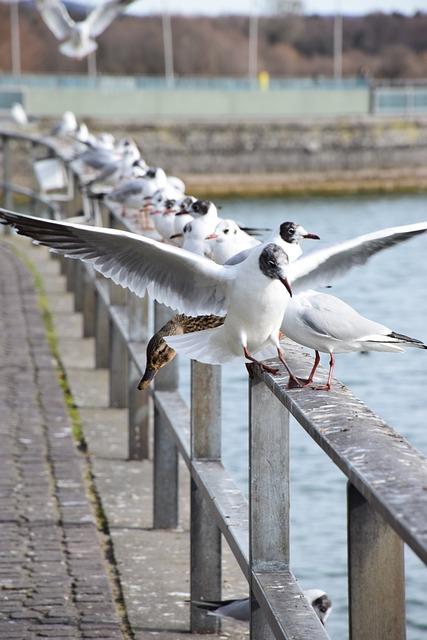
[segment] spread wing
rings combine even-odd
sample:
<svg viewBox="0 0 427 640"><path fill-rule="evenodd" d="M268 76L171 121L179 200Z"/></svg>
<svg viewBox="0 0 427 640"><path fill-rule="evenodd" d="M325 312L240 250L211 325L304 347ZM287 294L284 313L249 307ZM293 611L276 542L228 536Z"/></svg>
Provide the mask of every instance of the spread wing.
<svg viewBox="0 0 427 640"><path fill-rule="evenodd" d="M101 34L119 14L123 12L126 8L134 0L112 0L95 8L89 15L86 20L86 21L89 26L90 37L95 38Z"/></svg>
<svg viewBox="0 0 427 640"><path fill-rule="evenodd" d="M57 39L62 40L69 37L75 24L64 5L60 0L36 0L36 6L43 20L49 29L50 29Z"/></svg>
<svg viewBox="0 0 427 640"><path fill-rule="evenodd" d="M427 221L414 224L388 228L372 233L360 236L353 239L313 253L299 259L290 265L287 270L287 276L292 288L296 292L325 285L343 275L353 267L365 264L375 254L383 250L410 239L427 231Z"/></svg>
<svg viewBox="0 0 427 640"><path fill-rule="evenodd" d="M91 263L95 269L114 282L140 296L147 290L152 297L170 307L189 315L211 314L222 315L226 314L228 289L234 278L234 269L220 266L208 259L170 245L163 244L141 235L112 229L103 229L76 224L48 220L0 209L0 221L10 224L22 235L29 236L38 242L67 257L78 259Z"/></svg>

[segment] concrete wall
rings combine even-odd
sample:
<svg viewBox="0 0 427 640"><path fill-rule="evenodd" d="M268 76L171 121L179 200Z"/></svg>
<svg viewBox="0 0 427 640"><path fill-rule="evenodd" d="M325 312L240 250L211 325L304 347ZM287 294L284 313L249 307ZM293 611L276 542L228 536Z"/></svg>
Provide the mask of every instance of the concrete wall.
<svg viewBox="0 0 427 640"><path fill-rule="evenodd" d="M367 114L369 107L369 93L367 88L347 89L290 89L269 91L247 90L226 91L222 90L159 90L87 89L32 87L26 87L25 92L25 106L28 112L40 116L56 116L69 109L75 112L77 116L84 117L132 119L148 120L193 118L198 119L214 118L227 120L253 117L276 118L298 116Z"/></svg>
<svg viewBox="0 0 427 640"><path fill-rule="evenodd" d="M125 133L133 136L142 147L144 156L152 163L158 164L177 174L192 173L240 174L251 173L322 171L389 168L427 167L427 119L396 119L367 116L363 118L322 118L302 120L256 121L240 123L200 122L145 124L129 123L118 126L117 122L89 121L89 125L100 130L104 127L119 136Z"/></svg>

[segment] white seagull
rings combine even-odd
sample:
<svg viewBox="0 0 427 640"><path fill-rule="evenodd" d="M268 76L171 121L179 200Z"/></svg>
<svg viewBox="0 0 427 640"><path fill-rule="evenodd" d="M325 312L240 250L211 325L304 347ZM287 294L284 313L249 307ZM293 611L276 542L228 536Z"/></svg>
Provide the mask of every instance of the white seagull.
<svg viewBox="0 0 427 640"><path fill-rule="evenodd" d="M219 264L223 264L238 253L251 248L260 244L261 242L241 229L237 223L231 219L223 219L217 225L214 232L206 237L207 240L214 240L211 245L212 251L212 259Z"/></svg>
<svg viewBox="0 0 427 640"><path fill-rule="evenodd" d="M80 59L95 51L98 46L95 40L133 0L112 0L98 6L90 12L86 19L76 22L72 19L65 6L60 0L36 0L36 6L44 22L58 40L64 41L59 48L62 54L69 57Z"/></svg>
<svg viewBox="0 0 427 640"><path fill-rule="evenodd" d="M192 601L200 609L207 611L209 615L220 617L226 617L245 622L249 622L250 618L250 598L242 598L240 599L235 599L216 601ZM310 589L303 592L305 597L313 609L323 625L324 625L332 610L332 603L326 592L320 589Z"/></svg>
<svg viewBox="0 0 427 640"><path fill-rule="evenodd" d="M285 312L281 328L285 336L302 345L315 350L315 360L308 378L303 381L305 386L311 384L320 361L319 352L330 353L328 380L325 384L315 388L330 391L334 364L334 353L365 351L402 352L404 347L427 348L421 341L395 332L383 325L368 319L360 314L349 305L337 297L324 293L308 290L293 297Z"/></svg>
<svg viewBox="0 0 427 640"><path fill-rule="evenodd" d="M268 344L274 345L280 359L292 378L279 343L279 329L291 293L286 272L289 262L287 251L294 252L294 246L287 243L288 224L284 223L270 241L253 249L246 260L234 266L221 266L210 260L173 246L160 243L142 235L111 229L103 229L43 219L0 209L0 219L14 226L20 234L26 235L66 256L87 261L107 277L140 296L147 291L156 300L189 315L201 315L205 314L226 315L226 319L215 335L203 336L197 349L201 356L193 354L199 361L221 363L243 356L268 371L276 374L277 370L259 362L254 354ZM303 237L317 237L297 227ZM286 295L282 295L282 289L287 290Z"/></svg>

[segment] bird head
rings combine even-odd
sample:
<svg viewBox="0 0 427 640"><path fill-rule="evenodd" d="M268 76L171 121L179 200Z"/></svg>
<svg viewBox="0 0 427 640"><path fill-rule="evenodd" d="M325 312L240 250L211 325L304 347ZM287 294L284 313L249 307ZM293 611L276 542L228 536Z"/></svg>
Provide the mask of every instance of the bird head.
<svg viewBox="0 0 427 640"><path fill-rule="evenodd" d="M279 234L282 240L290 244L298 243L304 239L319 239L318 235L307 232L302 226L294 222L283 222L280 226Z"/></svg>
<svg viewBox="0 0 427 640"><path fill-rule="evenodd" d="M207 200L196 200L189 206L189 212L196 217L200 217L207 216L217 217L217 209L214 203Z"/></svg>
<svg viewBox="0 0 427 640"><path fill-rule="evenodd" d="M291 297L292 297L292 290L286 274L286 268L289 263L289 258L282 246L273 242L271 242L264 245L259 255L258 261L260 270L265 277L273 280L277 279L284 285Z"/></svg>
<svg viewBox="0 0 427 640"><path fill-rule="evenodd" d="M324 625L332 610L332 603L329 597L323 590L319 589L310 589L303 592L308 600L315 611L322 624Z"/></svg>
<svg viewBox="0 0 427 640"><path fill-rule="evenodd" d="M173 332L168 328L169 322L164 328L152 336L152 337L148 343L146 353L146 368L142 377L138 385L138 389L141 390L148 388L159 370L174 359L176 352L170 347L166 343L163 338L164 335L168 335ZM181 333L184 331L176 331L173 333Z"/></svg>
<svg viewBox="0 0 427 640"><path fill-rule="evenodd" d="M219 222L215 229L215 232L211 234L206 237L207 240L216 240L217 243L231 242L235 239L239 232L239 227L233 220L225 219Z"/></svg>

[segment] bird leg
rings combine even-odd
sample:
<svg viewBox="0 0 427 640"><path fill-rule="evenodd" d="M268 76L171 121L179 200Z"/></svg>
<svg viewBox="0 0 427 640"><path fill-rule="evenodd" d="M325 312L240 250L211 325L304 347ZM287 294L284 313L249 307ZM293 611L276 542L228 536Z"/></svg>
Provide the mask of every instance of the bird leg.
<svg viewBox="0 0 427 640"><path fill-rule="evenodd" d="M271 367L259 361L252 356L249 352L246 346L243 348L245 357L252 362L256 364L263 370L270 374L275 375L280 371L276 368Z"/></svg>
<svg viewBox="0 0 427 640"><path fill-rule="evenodd" d="M332 376L335 363L333 353L331 353L330 356L329 366L329 370L327 382L325 385L321 385L313 388L316 390L323 390L330 391L332 382Z"/></svg>
<svg viewBox="0 0 427 640"><path fill-rule="evenodd" d="M294 375L284 359L284 352L279 346L277 349L279 359L284 366L287 371L289 375L289 380L287 388L289 389L296 388L300 388L304 386L304 381L301 380Z"/></svg>
<svg viewBox="0 0 427 640"><path fill-rule="evenodd" d="M304 384L304 386L307 386L313 382L314 375L320 362L320 356L319 352L315 349L315 358L313 366L307 379L300 379Z"/></svg>

